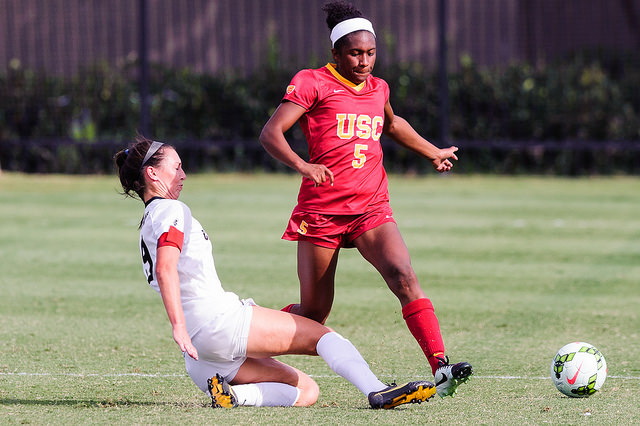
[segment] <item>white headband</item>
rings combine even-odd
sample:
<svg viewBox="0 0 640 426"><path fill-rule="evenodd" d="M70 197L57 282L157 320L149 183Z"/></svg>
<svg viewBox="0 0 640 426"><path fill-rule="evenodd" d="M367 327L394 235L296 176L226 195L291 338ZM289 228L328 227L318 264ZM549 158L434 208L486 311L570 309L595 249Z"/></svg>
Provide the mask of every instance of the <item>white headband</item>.
<svg viewBox="0 0 640 426"><path fill-rule="evenodd" d="M159 142L153 141L148 150L144 158L140 168L142 171L142 169L150 158L163 146L163 142Z"/></svg>
<svg viewBox="0 0 640 426"><path fill-rule="evenodd" d="M332 29L331 33L330 38L332 42L332 47L334 47L337 40L346 35L353 32L363 30L369 31L371 33L375 36L375 33L373 29L372 23L367 19L358 17L359 18L354 18L348 19L339 23Z"/></svg>

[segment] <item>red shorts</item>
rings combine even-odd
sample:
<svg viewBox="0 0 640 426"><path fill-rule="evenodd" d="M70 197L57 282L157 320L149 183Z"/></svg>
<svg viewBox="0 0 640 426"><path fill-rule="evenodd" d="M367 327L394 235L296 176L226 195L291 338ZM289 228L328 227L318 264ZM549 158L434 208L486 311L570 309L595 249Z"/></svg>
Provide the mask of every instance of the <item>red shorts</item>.
<svg viewBox="0 0 640 426"><path fill-rule="evenodd" d="M377 205L366 213L354 215L328 215L302 211L295 207L288 225L282 238L291 241L308 241L316 245L333 249L342 247L349 248L354 247L353 241L363 233L376 227L388 222L396 223L393 217L393 213L389 203L385 202Z"/></svg>

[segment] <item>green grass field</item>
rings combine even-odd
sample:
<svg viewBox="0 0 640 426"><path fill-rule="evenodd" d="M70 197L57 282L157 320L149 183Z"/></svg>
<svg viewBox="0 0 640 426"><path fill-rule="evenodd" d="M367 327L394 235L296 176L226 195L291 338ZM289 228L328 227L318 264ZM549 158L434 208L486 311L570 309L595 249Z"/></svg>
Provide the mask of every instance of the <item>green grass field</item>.
<svg viewBox="0 0 640 426"><path fill-rule="evenodd" d="M473 363L476 375L455 397L386 411L373 411L356 388L332 373L319 357L282 357L312 375L320 383L321 397L312 408L240 408L233 410L211 410L207 399L186 376L181 355L173 340L160 297L145 284L136 243L142 203L119 196L116 177L28 176L4 172L0 180L0 423L19 424L133 423L240 424L579 424L640 424L640 181L636 178L555 179L551 178L456 176L416 178L392 177L390 183L395 217L409 247L416 272L435 305L450 357ZM279 308L298 299L298 287L295 269L295 244L279 240L297 194L298 177L281 175L207 175L188 176L182 196L213 239L217 269L225 287L264 306ZM399 304L376 272L353 250L344 250L339 262L335 305L327 323L353 341L384 382L431 377L426 361L402 321ZM557 392L548 377L551 359L559 347L579 339L596 345L607 359L610 374L601 392L587 399L570 399Z"/></svg>

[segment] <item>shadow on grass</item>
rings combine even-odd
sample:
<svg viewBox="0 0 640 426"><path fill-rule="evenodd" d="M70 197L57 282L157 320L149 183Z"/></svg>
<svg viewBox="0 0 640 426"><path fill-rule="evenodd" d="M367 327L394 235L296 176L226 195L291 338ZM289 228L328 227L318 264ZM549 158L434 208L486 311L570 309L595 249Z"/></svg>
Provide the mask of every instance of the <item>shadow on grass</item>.
<svg viewBox="0 0 640 426"><path fill-rule="evenodd" d="M37 406L63 406L91 408L95 407L99 408L118 407L134 407L157 406L191 407L196 406L208 407L210 404L202 403L173 402L161 401L133 401L124 399L120 400L115 400L107 399L103 400L83 399L62 399L58 400L52 399L28 399L6 398L0 398L0 405L14 405Z"/></svg>

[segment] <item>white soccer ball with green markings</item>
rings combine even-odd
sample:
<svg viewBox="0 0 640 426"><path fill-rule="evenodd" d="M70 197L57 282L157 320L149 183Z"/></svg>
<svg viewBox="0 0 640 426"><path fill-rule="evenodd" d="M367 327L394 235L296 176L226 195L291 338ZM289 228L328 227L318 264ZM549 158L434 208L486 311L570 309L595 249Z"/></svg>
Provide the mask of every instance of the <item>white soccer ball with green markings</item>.
<svg viewBox="0 0 640 426"><path fill-rule="evenodd" d="M607 376L607 365L604 357L599 350L589 343L581 342L573 342L564 346L558 351L553 360L551 366L551 377L553 382L559 391L570 397L588 397L597 392L601 387L605 381Z"/></svg>

